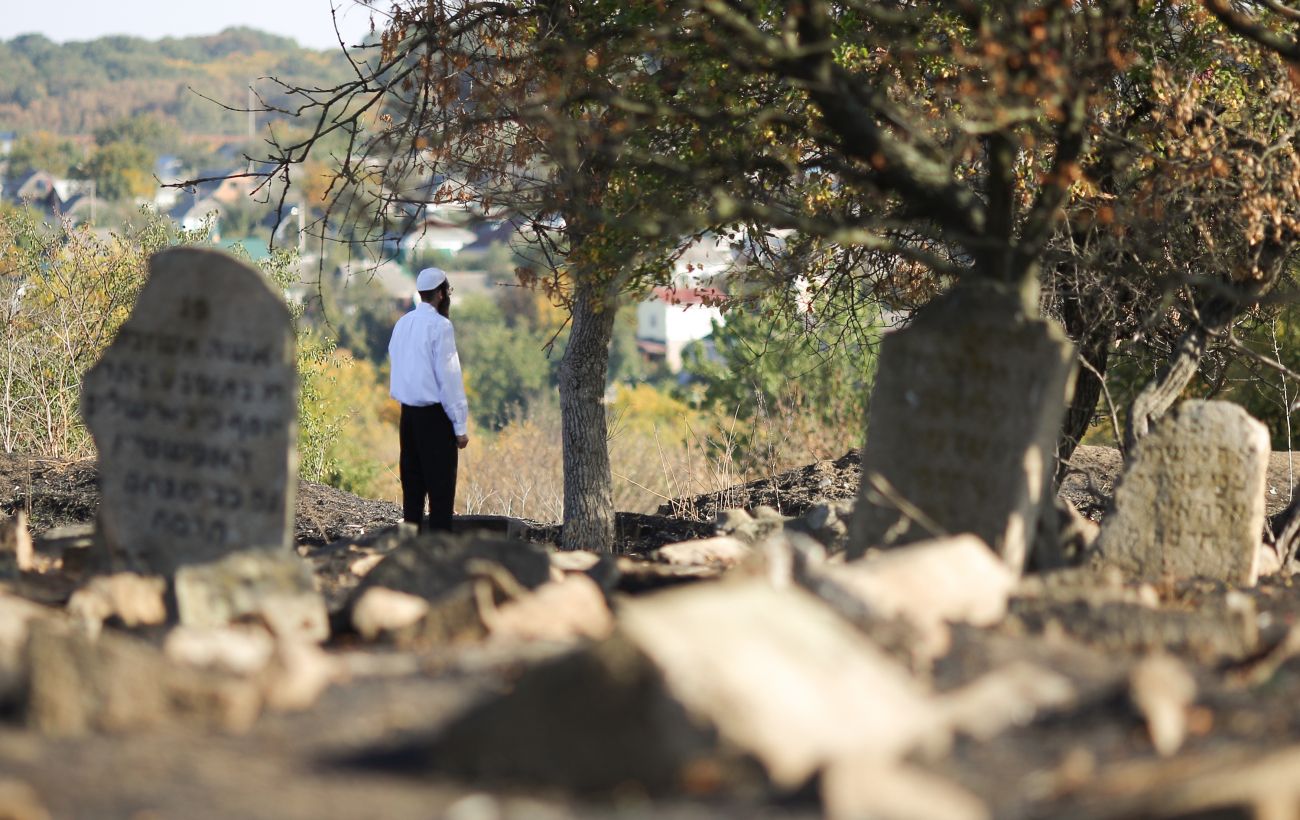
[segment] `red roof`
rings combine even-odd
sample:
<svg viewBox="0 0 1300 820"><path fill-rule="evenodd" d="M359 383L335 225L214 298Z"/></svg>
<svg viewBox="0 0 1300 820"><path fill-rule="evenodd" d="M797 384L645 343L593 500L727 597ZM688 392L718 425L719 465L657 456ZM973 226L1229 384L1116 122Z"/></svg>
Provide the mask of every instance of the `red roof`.
<svg viewBox="0 0 1300 820"><path fill-rule="evenodd" d="M726 299L725 294L717 288L707 287L656 287L653 291L653 297L670 304L685 305L716 304Z"/></svg>

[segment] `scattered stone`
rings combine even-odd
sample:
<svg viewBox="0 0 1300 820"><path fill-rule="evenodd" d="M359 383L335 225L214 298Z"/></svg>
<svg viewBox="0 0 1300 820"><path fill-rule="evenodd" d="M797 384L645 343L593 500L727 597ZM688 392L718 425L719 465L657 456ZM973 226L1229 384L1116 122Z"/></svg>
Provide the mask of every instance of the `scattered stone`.
<svg viewBox="0 0 1300 820"><path fill-rule="evenodd" d="M1109 651L1147 653L1161 650L1180 655L1189 655L1208 664L1227 660L1240 661L1259 650L1259 629L1255 601L1245 596L1222 595L1201 601L1195 609L1157 609L1148 601L1114 601L1115 592L1094 599L1071 596L1056 599L1049 597L1012 599L1009 609L1014 621L1033 634L1056 628L1093 647Z"/></svg>
<svg viewBox="0 0 1300 820"><path fill-rule="evenodd" d="M258 625L235 625L215 627L201 627L179 626L169 631L162 650L167 658L177 663L200 669L211 670L243 677L253 676L265 670L272 660L276 650L275 638L263 627Z"/></svg>
<svg viewBox="0 0 1300 820"><path fill-rule="evenodd" d="M262 620L279 638L295 638L319 642L329 638L329 621L323 598L315 589L313 576L308 566L294 554L254 550L235 553L213 563L182 567L176 574L175 591L180 620L183 625L215 627L250 618Z"/></svg>
<svg viewBox="0 0 1300 820"><path fill-rule="evenodd" d="M1247 586L1255 585L1258 574L1258 556L1265 515L1264 488L1270 450L1268 430L1239 406L1219 401L1184 401L1135 446L1129 467L1116 488L1114 511L1105 518L1097 544L1103 560L1136 577L1154 580L1175 580L1201 576Z"/></svg>
<svg viewBox="0 0 1300 820"><path fill-rule="evenodd" d="M850 558L860 556L870 547L904 544L945 534L969 532L985 540L1015 573L1021 572L1043 508L1049 504L1055 446L1072 383L1073 349L1057 322L1025 318L993 296L960 287L930 303L907 328L886 335L881 344L879 372L872 393L866 445L862 457L862 483L849 543Z"/></svg>
<svg viewBox="0 0 1300 820"><path fill-rule="evenodd" d="M373 554L364 556L352 562L349 566L349 571L360 579L366 575L383 560L384 555L380 554Z"/></svg>
<svg viewBox="0 0 1300 820"><path fill-rule="evenodd" d="M669 564L692 566L705 565L709 566L730 567L745 559L752 552L749 543L736 537L723 535L710 538L679 542L662 547L654 554L657 559Z"/></svg>
<svg viewBox="0 0 1300 820"><path fill-rule="evenodd" d="M557 582L553 581L499 607L491 607L480 613L492 637L501 640L526 641L538 640L562 642L586 639L597 640L607 638L614 629L614 621L601 588L585 574L572 574Z"/></svg>
<svg viewBox="0 0 1300 820"><path fill-rule="evenodd" d="M821 777L821 797L823 810L828 820L984 820L992 816L990 811L977 797L955 783L912 766L867 757L838 760L826 768Z"/></svg>
<svg viewBox="0 0 1300 820"><path fill-rule="evenodd" d="M941 704L954 731L980 742L986 742L1010 728L1027 725L1045 711L1062 711L1074 705L1078 698L1077 688L1069 678L1039 664L1026 661L1016 661L982 676L965 686L942 697Z"/></svg>
<svg viewBox="0 0 1300 820"><path fill-rule="evenodd" d="M715 727L723 739L759 759L777 786L795 787L822 766L843 755L867 751L881 759L894 759L938 735L934 705L906 672L855 629L801 589L776 590L761 582L741 582L678 590L625 602L619 613L619 628L662 671L669 689L693 716Z"/></svg>
<svg viewBox="0 0 1300 820"><path fill-rule="evenodd" d="M373 641L385 636L394 637L420 624L429 613L431 604L421 597L381 587L372 587L361 594L352 607L351 618L353 627L364 640Z"/></svg>
<svg viewBox="0 0 1300 820"><path fill-rule="evenodd" d="M324 691L341 677L342 666L314 643L290 640L277 641L275 654L262 690L264 701L267 707L280 711L299 711L307 709L314 705Z"/></svg>
<svg viewBox="0 0 1300 820"><path fill-rule="evenodd" d="M617 590L627 593L637 593L661 589L695 581L716 578L722 575L724 570L718 566L688 565L673 565L639 559L627 556L618 556L616 565L618 574Z"/></svg>
<svg viewBox="0 0 1300 820"><path fill-rule="evenodd" d="M937 708L923 689L858 631L801 589L776 590L756 580L689 587L626 601L619 610L618 629L610 639L524 673L507 694L479 706L451 725L435 744L430 758L437 767L476 777L542 782L554 786L602 790L634 783L649 789L679 789L707 760L731 777L739 760L755 758L778 788L794 789L832 761L860 753L886 761L947 740Z"/></svg>
<svg viewBox="0 0 1300 820"><path fill-rule="evenodd" d="M289 551L296 472L296 388L293 335L287 308L258 271L220 252L178 247L152 256L149 276L132 313L98 363L83 377L82 412L99 450L100 529L112 553L129 567L170 576L179 566L216 560L235 550Z"/></svg>
<svg viewBox="0 0 1300 820"><path fill-rule="evenodd" d="M26 783L18 780L0 777L0 817L4 820L50 820L52 816L44 804L36 790Z"/></svg>
<svg viewBox="0 0 1300 820"><path fill-rule="evenodd" d="M1016 575L974 535L960 535L875 553L863 560L820 569L821 579L859 600L873 613L884 618L904 617L925 636L925 653L931 657L942 655L947 649L947 622L962 622L980 626L995 625L1006 613L1008 599L1016 584ZM824 594L827 583L816 587Z"/></svg>
<svg viewBox="0 0 1300 820"><path fill-rule="evenodd" d="M1130 697L1146 721L1152 743L1158 754L1167 757L1177 752L1187 734L1188 710L1194 703L1197 692L1196 682L1185 666L1175 658L1161 653L1148 656L1134 667L1130 680Z"/></svg>
<svg viewBox="0 0 1300 820"><path fill-rule="evenodd" d="M390 635L404 646L424 646L479 639L488 634L481 613L483 608L539 587L551 579L551 560L545 550L530 543L497 538L427 534L400 544L361 581L351 604L353 627L363 634L385 635L391 626L415 610L413 604L387 596L371 597L358 616L357 607L366 600L370 590L381 588L403 593L426 602L427 610L413 625L394 627Z"/></svg>
<svg viewBox="0 0 1300 820"><path fill-rule="evenodd" d="M522 540L526 535L529 529L529 523L519 518L499 515L458 515L453 517L452 526L452 532L456 534L473 534L478 535L493 534L513 540Z"/></svg>
<svg viewBox="0 0 1300 820"><path fill-rule="evenodd" d="M107 576L98 576L74 593L67 606L68 612L84 626L92 637L98 635L105 621L115 617L127 628L163 624L167 618L167 610L164 598L167 583L160 577L148 577L130 573L118 573Z"/></svg>
<svg viewBox="0 0 1300 820"><path fill-rule="evenodd" d="M32 570L34 564L33 543L27 524L26 512L18 510L11 516L0 516L0 579L17 577L18 573Z"/></svg>
<svg viewBox="0 0 1300 820"><path fill-rule="evenodd" d="M60 620L62 613L57 610L0 592L0 712L15 705L21 699L26 683L25 653L31 624L42 619Z"/></svg>
<svg viewBox="0 0 1300 820"><path fill-rule="evenodd" d="M27 721L35 730L54 735L76 735L92 731L119 732L158 726L178 719L228 731L243 731L251 726L261 708L258 689L247 682L169 664L159 650L137 639L104 631L96 640L55 621L42 620L31 623L26 659L28 670Z"/></svg>
<svg viewBox="0 0 1300 820"><path fill-rule="evenodd" d="M842 553L847 547L849 532L849 524L852 520L855 502L851 499L836 501L830 501L814 505L803 517L786 524L787 528L807 533L833 553Z"/></svg>
<svg viewBox="0 0 1300 820"><path fill-rule="evenodd" d="M495 538L426 534L404 542L392 552L365 577L358 592L377 586L408 593L434 602L464 586L472 577L471 562L485 562L499 565L522 587L533 590L550 580L551 561L544 549L526 542Z"/></svg>

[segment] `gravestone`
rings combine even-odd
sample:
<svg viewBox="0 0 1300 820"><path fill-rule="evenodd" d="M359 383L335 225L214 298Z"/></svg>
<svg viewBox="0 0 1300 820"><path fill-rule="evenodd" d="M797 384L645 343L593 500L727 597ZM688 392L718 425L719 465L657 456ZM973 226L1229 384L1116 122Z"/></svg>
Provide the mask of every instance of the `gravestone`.
<svg viewBox="0 0 1300 820"><path fill-rule="evenodd" d="M99 527L112 554L129 568L171 575L179 565L212 561L240 549L289 550L296 474L296 382L293 338L288 310L258 271L217 251L180 248L157 253L150 261L150 275L131 314L102 358L84 377L81 411L98 447L101 500Z"/></svg>
<svg viewBox="0 0 1300 820"><path fill-rule="evenodd" d="M1265 490L1270 444L1267 428L1237 405L1220 401L1184 401L1136 444L1128 467L1115 490L1114 509L1105 519L1097 543L1102 560L1138 577L1157 580L1204 576L1235 584L1254 585L1258 572L1258 557L1265 516Z"/></svg>
<svg viewBox="0 0 1300 820"><path fill-rule="evenodd" d="M878 373L872 393L859 496L848 545L849 558L861 556L868 547L900 545L947 534L974 533L991 546L1014 572L1022 571L1042 507L1049 504L1056 441L1072 386L1073 348L1055 321L1027 317L997 296L962 288L944 295L921 311L909 327L886 335L882 341Z"/></svg>

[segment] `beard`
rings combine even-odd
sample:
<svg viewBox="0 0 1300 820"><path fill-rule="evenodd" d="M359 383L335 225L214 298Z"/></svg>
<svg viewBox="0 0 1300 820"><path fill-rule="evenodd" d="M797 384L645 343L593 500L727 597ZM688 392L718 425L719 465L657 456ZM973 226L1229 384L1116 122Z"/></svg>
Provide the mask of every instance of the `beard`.
<svg viewBox="0 0 1300 820"><path fill-rule="evenodd" d="M449 318L451 306L451 298L449 294L444 294L443 297L435 308L439 314L446 318Z"/></svg>

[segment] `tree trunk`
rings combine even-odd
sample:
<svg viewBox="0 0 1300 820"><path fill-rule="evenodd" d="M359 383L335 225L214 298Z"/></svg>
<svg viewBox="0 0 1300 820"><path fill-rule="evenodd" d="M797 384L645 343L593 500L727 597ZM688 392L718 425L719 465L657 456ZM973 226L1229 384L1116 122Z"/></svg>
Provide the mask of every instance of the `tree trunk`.
<svg viewBox="0 0 1300 820"><path fill-rule="evenodd" d="M1212 332L1217 332L1227 326L1236 312L1236 303L1222 298L1214 298L1200 310L1200 319L1181 338L1163 367L1142 389L1133 401L1129 411L1125 432L1126 448L1130 453L1137 440L1148 433L1152 424L1169 409L1196 373Z"/></svg>
<svg viewBox="0 0 1300 820"><path fill-rule="evenodd" d="M592 285L579 283L574 296L571 333L561 363L559 377L563 438L564 502L562 546L566 549L583 549L606 553L613 550L615 536L611 473L607 443L607 421L604 397L616 306L599 301Z"/></svg>
<svg viewBox="0 0 1300 820"><path fill-rule="evenodd" d="M1062 318L1068 336L1075 341L1080 359L1090 364L1092 368L1081 366L1077 369L1073 396L1067 411L1057 449L1057 467L1056 480L1058 485L1068 470L1067 462L1092 423L1097 404L1103 392L1103 383L1114 333L1113 324L1099 319L1080 295L1072 294L1063 299Z"/></svg>

